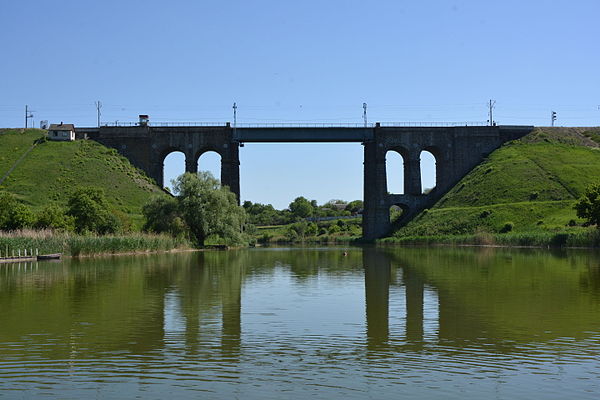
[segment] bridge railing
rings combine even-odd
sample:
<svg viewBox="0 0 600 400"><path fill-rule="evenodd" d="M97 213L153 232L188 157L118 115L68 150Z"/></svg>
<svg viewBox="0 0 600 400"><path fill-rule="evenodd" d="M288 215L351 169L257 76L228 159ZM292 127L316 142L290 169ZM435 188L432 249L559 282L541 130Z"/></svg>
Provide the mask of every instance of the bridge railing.
<svg viewBox="0 0 600 400"><path fill-rule="evenodd" d="M489 124L485 122L476 121L456 122L440 122L434 121L436 122L381 122L380 125L382 127L448 127L471 126L485 126Z"/></svg>
<svg viewBox="0 0 600 400"><path fill-rule="evenodd" d="M198 126L204 126L211 127L215 126L220 127L225 127L229 123L223 122L150 122L143 125L158 127L170 127L189 126L193 127ZM101 124L101 126L116 127L129 127L138 126L142 125L138 122L123 122L118 121L114 122L106 122Z"/></svg>
<svg viewBox="0 0 600 400"><path fill-rule="evenodd" d="M317 123L295 122L283 122L281 123L239 123L235 126L238 128L365 128L365 123ZM375 124L370 123L366 125L367 128L373 128Z"/></svg>
<svg viewBox="0 0 600 400"><path fill-rule="evenodd" d="M235 128L364 128L365 123L307 123L303 122L293 123L238 123ZM382 127L448 127L471 126L484 126L489 125L485 122L476 121L458 122L381 122L377 124ZM192 127L224 127L229 125L233 127L230 123L222 122L156 122L148 122L146 125L154 127L179 127L183 126ZM121 122L117 121L103 123L100 125L111 127L127 127L140 126L140 122ZM376 123L367 123L366 128L372 128L376 126Z"/></svg>

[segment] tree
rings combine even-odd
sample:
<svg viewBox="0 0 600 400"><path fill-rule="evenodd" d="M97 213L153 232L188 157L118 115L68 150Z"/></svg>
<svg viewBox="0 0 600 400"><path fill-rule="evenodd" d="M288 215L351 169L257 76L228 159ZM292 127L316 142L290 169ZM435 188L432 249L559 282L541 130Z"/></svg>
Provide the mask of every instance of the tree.
<svg viewBox="0 0 600 400"><path fill-rule="evenodd" d="M102 189L90 187L82 187L76 189L69 198L67 205L67 215L72 216L75 222L75 229L77 233L92 232L101 234L114 233L120 230L120 220L110 211L110 207Z"/></svg>
<svg viewBox="0 0 600 400"><path fill-rule="evenodd" d="M143 212L147 219L146 228L155 232L169 232L173 234L179 228L186 230L188 234L199 246L203 246L207 238L212 235L218 235L230 244L241 244L243 240L242 229L244 225L246 216L244 209L238 205L235 195L226 187L221 186L218 180L214 178L210 172L201 171L196 174L188 173L183 174L173 181L173 188L176 195L174 199L165 200L153 199L144 207ZM180 222L176 222L179 217Z"/></svg>
<svg viewBox="0 0 600 400"><path fill-rule="evenodd" d="M592 225L596 225L599 230L600 228L600 184L594 184L589 186L583 196L574 207L578 217L585 219L588 224Z"/></svg>
<svg viewBox="0 0 600 400"><path fill-rule="evenodd" d="M50 229L62 231L75 231L75 221L73 217L66 214L63 208L53 205L49 205L37 213L35 224L34 222L34 227L40 229Z"/></svg>
<svg viewBox="0 0 600 400"><path fill-rule="evenodd" d="M345 210L355 214L362 210L364 206L364 204L362 200L354 200L347 204Z"/></svg>
<svg viewBox="0 0 600 400"><path fill-rule="evenodd" d="M294 217L299 218L306 218L312 215L314 210L313 204L304 197L300 196L295 199L291 204L290 202L289 208Z"/></svg>
<svg viewBox="0 0 600 400"><path fill-rule="evenodd" d="M15 196L9 193L4 192L0 192L0 230L15 230L33 226L34 216L30 209L25 205L19 202Z"/></svg>
<svg viewBox="0 0 600 400"><path fill-rule="evenodd" d="M181 236L187 232L187 227L185 223L179 215L178 206L178 202L176 198L167 196L157 196L150 199L143 207L142 211L146 219L143 229L147 231L159 233L165 232L170 234L175 237Z"/></svg>

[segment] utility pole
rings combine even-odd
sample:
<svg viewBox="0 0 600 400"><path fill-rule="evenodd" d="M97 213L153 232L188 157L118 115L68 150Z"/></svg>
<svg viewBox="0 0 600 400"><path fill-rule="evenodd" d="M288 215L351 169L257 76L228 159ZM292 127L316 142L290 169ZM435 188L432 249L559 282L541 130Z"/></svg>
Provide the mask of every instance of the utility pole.
<svg viewBox="0 0 600 400"><path fill-rule="evenodd" d="M367 128L367 103L363 102L363 113L364 127Z"/></svg>
<svg viewBox="0 0 600 400"><path fill-rule="evenodd" d="M95 101L95 105L97 110L97 126L100 127L100 120L102 104L101 101Z"/></svg>
<svg viewBox="0 0 600 400"><path fill-rule="evenodd" d="M28 127L28 121L30 118L33 119L33 112L31 109L30 111L27 104L25 107L25 129L29 128Z"/></svg>
<svg viewBox="0 0 600 400"><path fill-rule="evenodd" d="M554 124L557 118L557 113L555 111L551 111L551 126L554 127Z"/></svg>
<svg viewBox="0 0 600 400"><path fill-rule="evenodd" d="M491 100L490 98L489 103L489 125L491 126L495 125L493 118L493 110L495 106L496 102L495 100Z"/></svg>
<svg viewBox="0 0 600 400"><path fill-rule="evenodd" d="M233 104L233 137L234 141L237 141L238 140L237 133L237 129L236 131L237 125L237 105L235 101ZM240 147L243 147L243 143L240 143Z"/></svg>
<svg viewBox="0 0 600 400"><path fill-rule="evenodd" d="M237 105L235 101L233 104L233 124L234 130L236 129L237 121Z"/></svg>

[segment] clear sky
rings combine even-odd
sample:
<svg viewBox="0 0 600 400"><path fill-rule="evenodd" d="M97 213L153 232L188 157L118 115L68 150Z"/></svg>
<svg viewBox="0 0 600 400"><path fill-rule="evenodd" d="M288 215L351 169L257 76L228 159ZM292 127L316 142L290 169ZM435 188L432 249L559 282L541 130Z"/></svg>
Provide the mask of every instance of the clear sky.
<svg viewBox="0 0 600 400"><path fill-rule="evenodd" d="M487 121L487 100L496 99L494 119L500 124L550 125L550 111L557 111L559 126L600 126L600 0L458 1L258 1L136 1L40 0L18 1L0 0L0 127L22 127L26 103L32 108L36 125L42 120L71 122L79 126L96 125L95 100L103 101L102 121L135 121L137 114L148 113L153 121L232 121L232 102L237 102L239 123L282 122L362 122L362 102L368 103L368 117L371 122ZM242 198L284 207L298 194L323 202L333 198L362 199L362 149L360 145L276 144L248 144L240 150ZM176 164L169 158L166 175L176 174ZM425 166L424 187L432 177L432 166ZM390 180L397 182L401 174L392 168Z"/></svg>

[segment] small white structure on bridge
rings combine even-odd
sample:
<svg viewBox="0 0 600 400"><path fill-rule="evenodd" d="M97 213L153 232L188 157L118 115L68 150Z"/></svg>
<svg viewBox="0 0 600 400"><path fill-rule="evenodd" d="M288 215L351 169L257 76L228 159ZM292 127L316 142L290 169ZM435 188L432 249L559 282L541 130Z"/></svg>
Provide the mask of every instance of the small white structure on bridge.
<svg viewBox="0 0 600 400"><path fill-rule="evenodd" d="M75 129L74 124L63 124L62 122L59 124L51 124L48 133L48 139L58 141L75 141Z"/></svg>

